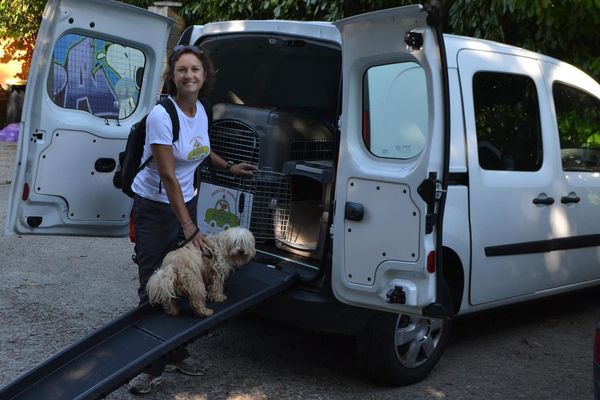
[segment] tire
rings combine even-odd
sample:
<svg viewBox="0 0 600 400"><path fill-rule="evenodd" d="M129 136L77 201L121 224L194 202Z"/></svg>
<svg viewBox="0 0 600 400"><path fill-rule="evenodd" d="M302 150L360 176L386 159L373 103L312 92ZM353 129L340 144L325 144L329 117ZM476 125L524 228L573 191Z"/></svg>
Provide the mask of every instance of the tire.
<svg viewBox="0 0 600 400"><path fill-rule="evenodd" d="M440 319L425 317L421 315L399 314L378 312L373 315L364 331L357 338L358 351L367 372L376 379L395 386L404 386L421 381L430 373L440 358L451 334L451 322L449 318ZM449 293L446 286L445 291Z"/></svg>

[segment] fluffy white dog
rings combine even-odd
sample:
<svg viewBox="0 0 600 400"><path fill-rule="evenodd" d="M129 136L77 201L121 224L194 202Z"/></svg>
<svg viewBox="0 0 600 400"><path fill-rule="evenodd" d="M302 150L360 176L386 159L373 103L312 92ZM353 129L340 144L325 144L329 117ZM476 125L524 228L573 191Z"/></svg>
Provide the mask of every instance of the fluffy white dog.
<svg viewBox="0 0 600 400"><path fill-rule="evenodd" d="M223 302L227 298L223 291L224 282L232 271L248 263L255 255L255 238L249 230L239 227L234 227L213 235L208 235L206 238L212 250L212 257L207 256L191 243L168 253L165 257L160 268L156 270L148 282L146 287L150 302L154 305L158 304L162 305L166 313L174 316L179 314L179 308L176 301L178 297L187 297L195 314L199 316L210 316L214 311L206 307L206 301Z"/></svg>

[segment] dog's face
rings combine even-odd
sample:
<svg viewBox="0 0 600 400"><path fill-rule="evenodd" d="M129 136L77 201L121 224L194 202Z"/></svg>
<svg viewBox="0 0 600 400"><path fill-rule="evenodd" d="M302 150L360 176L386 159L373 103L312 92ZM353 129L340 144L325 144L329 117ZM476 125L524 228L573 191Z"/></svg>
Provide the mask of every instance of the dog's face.
<svg viewBox="0 0 600 400"><path fill-rule="evenodd" d="M255 239L252 233L247 229L239 227L233 227L220 233L222 242L225 249L226 255L234 267L238 268L247 263L256 255L255 244Z"/></svg>

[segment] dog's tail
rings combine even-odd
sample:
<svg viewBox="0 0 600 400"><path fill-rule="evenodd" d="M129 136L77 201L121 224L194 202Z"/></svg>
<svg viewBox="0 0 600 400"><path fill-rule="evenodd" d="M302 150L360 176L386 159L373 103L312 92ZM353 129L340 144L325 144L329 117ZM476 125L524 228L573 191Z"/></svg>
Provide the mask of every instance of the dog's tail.
<svg viewBox="0 0 600 400"><path fill-rule="evenodd" d="M153 305L159 304L163 305L171 298L176 298L174 283L175 281L175 272L171 264L170 264L155 271L147 283L146 288L150 303Z"/></svg>

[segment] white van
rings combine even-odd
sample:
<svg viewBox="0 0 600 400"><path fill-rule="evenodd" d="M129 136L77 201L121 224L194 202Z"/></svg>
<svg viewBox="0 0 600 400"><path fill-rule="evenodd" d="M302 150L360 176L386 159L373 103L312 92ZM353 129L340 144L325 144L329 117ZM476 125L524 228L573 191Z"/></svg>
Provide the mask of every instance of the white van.
<svg viewBox="0 0 600 400"><path fill-rule="evenodd" d="M265 303L258 311L304 328L356 335L368 372L393 384L410 384L426 377L440 357L449 335L450 317L600 284L600 85L577 68L546 56L502 44L440 33L435 10L418 5L355 16L335 23L284 21L231 21L188 27L179 43L201 46L211 56L218 74L210 97L213 107L212 146L225 160L256 163L261 171L253 180L202 171L198 219L206 233L236 225L248 226L258 239L256 262L297 273L301 277L293 288ZM130 128L157 102L170 19L111 1L50 0L46 9L28 82L6 231L15 234L127 236L131 200L111 183L117 161Z"/></svg>

